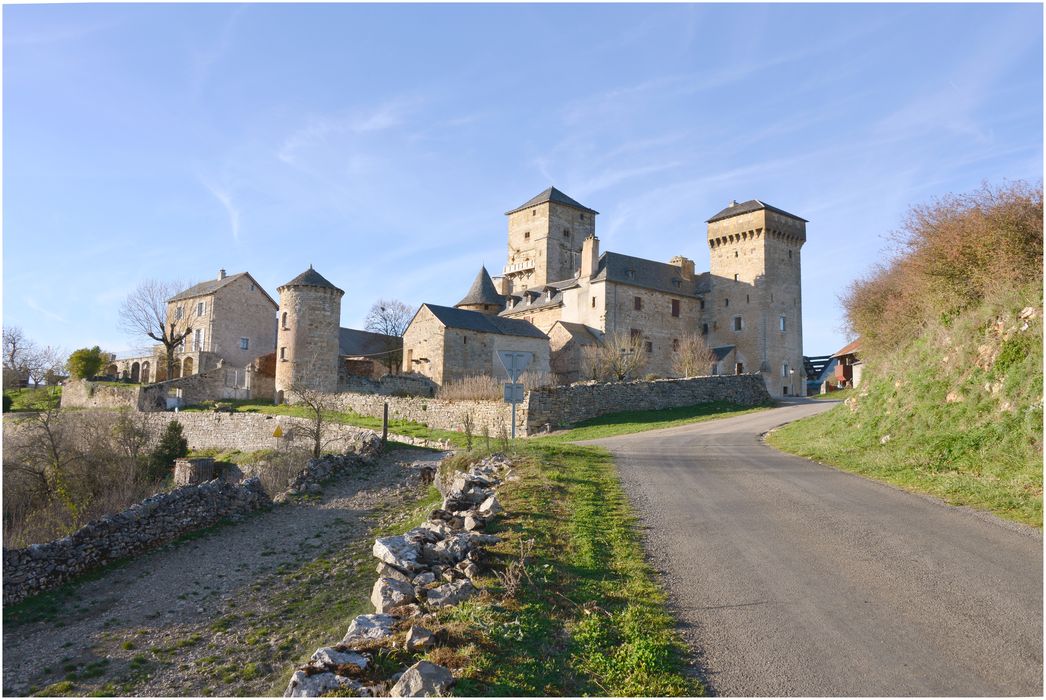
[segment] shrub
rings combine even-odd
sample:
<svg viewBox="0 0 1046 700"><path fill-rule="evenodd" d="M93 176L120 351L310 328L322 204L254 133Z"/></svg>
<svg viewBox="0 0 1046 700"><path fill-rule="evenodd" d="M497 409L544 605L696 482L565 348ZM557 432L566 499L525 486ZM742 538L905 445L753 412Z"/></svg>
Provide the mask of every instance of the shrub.
<svg viewBox="0 0 1046 700"><path fill-rule="evenodd" d="M157 445L149 456L147 472L151 478L163 478L169 474L175 460L188 455L188 444L186 439L183 435L182 426L178 421L172 420L167 425Z"/></svg>
<svg viewBox="0 0 1046 700"><path fill-rule="evenodd" d="M95 346L89 349L83 348L77 350L72 353L67 361L67 367L71 376L77 379L86 379L97 375L105 361L103 354L99 346Z"/></svg>

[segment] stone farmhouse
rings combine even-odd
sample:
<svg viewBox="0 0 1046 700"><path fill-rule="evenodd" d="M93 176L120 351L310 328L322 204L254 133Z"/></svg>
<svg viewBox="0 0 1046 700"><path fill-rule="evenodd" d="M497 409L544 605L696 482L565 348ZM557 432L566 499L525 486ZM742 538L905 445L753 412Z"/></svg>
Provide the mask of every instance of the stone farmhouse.
<svg viewBox="0 0 1046 700"><path fill-rule="evenodd" d="M193 375L223 367L229 372L230 386L241 387L246 384L249 365L261 355L272 352L276 335L275 318L277 304L248 272L227 275L224 269L219 271L217 278L199 283L179 293L167 301L167 321L179 328L192 327L192 333L186 337L177 353L174 377L166 378L166 361L162 346L158 346L151 354L117 360L117 372L135 381L147 383Z"/></svg>
<svg viewBox="0 0 1046 700"><path fill-rule="evenodd" d="M757 200L734 202L707 220L706 242L710 249L711 270L696 274L693 260L679 255L664 263L607 251L601 254L595 230L596 212L552 187L508 213L508 257L502 275L493 280L484 268L456 309L469 314L468 321L439 320L433 306L416 316L404 336L404 371L416 371L440 383L449 378L488 373L493 360L463 348L483 326L473 315L484 315L494 327L508 320L525 321L549 337L549 367L560 381L581 380L584 348L601 343L608 334L626 334L640 343L647 356L645 372L662 377L674 376L674 357L687 333L700 335L712 352L711 374L760 374L772 396L806 393L803 359L800 250L806 239L806 220ZM482 346L495 355L493 342Z"/></svg>

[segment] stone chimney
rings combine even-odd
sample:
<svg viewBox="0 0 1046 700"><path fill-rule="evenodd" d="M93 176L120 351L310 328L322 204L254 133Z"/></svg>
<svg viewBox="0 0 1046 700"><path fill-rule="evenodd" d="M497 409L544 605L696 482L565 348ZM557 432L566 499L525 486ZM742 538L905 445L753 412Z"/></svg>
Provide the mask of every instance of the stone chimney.
<svg viewBox="0 0 1046 700"><path fill-rule="evenodd" d="M680 268L680 275L683 280L688 281L693 281L695 274L695 265L694 261L683 256L676 256L669 260L669 264L676 266Z"/></svg>
<svg viewBox="0 0 1046 700"><path fill-rule="evenodd" d="M225 279L226 275L226 270L224 269L220 269L218 275L218 280L220 280Z"/></svg>
<svg viewBox="0 0 1046 700"><path fill-rule="evenodd" d="M733 207L737 206L738 202L735 200L731 200L728 206L729 207Z"/></svg>
<svg viewBox="0 0 1046 700"><path fill-rule="evenodd" d="M581 257L580 276L583 279L589 278L593 276L597 270L599 257L599 240L594 234L585 238L583 242Z"/></svg>

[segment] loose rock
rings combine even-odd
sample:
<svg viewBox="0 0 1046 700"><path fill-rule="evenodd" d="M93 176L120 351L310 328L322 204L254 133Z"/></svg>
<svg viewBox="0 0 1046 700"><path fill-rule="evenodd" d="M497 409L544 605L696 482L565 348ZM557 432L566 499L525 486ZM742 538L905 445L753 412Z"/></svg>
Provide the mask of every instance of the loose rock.
<svg viewBox="0 0 1046 700"><path fill-rule="evenodd" d="M420 661L405 671L392 689L390 695L394 697L428 697L441 695L450 688L454 681L453 677L447 668L427 661Z"/></svg>

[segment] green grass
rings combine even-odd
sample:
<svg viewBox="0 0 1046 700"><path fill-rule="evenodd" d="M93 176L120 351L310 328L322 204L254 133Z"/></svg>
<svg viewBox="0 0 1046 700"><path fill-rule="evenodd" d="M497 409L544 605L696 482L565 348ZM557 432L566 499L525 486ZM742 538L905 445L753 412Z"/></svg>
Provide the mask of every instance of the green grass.
<svg viewBox="0 0 1046 700"><path fill-rule="evenodd" d="M389 433L432 440L448 440L453 446L465 447L465 436L458 432L435 429L416 422L396 419L389 419ZM304 418L313 418L308 408L303 406L282 404L278 405L256 400L229 400L222 403L232 406L234 412L257 413L272 415L281 415ZM375 430L380 433L382 429L382 419L363 415L352 412L329 411L325 413L326 419L332 422ZM200 407L187 407L180 410L191 412L208 412L212 409Z"/></svg>
<svg viewBox="0 0 1046 700"><path fill-rule="evenodd" d="M11 412L32 412L46 409L53 396L55 401L60 400L62 389L61 385L53 387L25 388L5 390L4 394L12 399Z"/></svg>
<svg viewBox="0 0 1046 700"><path fill-rule="evenodd" d="M1008 309L987 305L930 328L917 341L886 358L866 364L863 384L843 403L825 413L782 427L767 438L775 447L916 492L934 495L950 503L991 511L999 516L1041 528L1043 475L1042 330L1041 315L1025 331L1017 331L1016 311L1030 302L1024 298ZM1000 318L1008 338L996 332Z"/></svg>
<svg viewBox="0 0 1046 700"><path fill-rule="evenodd" d="M439 635L448 640L449 646L429 653L430 660L453 667L461 678L451 692L466 696L681 696L704 694L700 682L684 673L684 650L665 607L666 600L644 558L632 514L608 452L594 448L534 441L519 443L515 470L522 480L502 485L500 497L508 513L496 526L503 541L489 550L496 567L504 571L523 562L524 571L514 597L504 597L505 583L492 576L481 583L489 592L459 607L441 612Z"/></svg>
<svg viewBox="0 0 1046 700"><path fill-rule="evenodd" d="M770 406L749 407L718 401L686 407L649 411L635 411L610 414L581 422L572 429L537 439L542 442L561 443L591 440L625 434L671 427L765 410Z"/></svg>
<svg viewBox="0 0 1046 700"><path fill-rule="evenodd" d="M823 394L818 394L808 397L817 400L839 400L841 401L847 399L855 393L855 389L849 388L851 389L844 389Z"/></svg>

